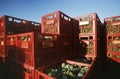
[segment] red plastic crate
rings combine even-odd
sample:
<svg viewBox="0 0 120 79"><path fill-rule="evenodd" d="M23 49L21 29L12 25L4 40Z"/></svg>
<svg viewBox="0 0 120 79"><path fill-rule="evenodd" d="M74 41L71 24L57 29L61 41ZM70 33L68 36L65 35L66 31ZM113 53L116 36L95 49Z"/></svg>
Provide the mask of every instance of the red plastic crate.
<svg viewBox="0 0 120 79"><path fill-rule="evenodd" d="M107 43L106 48L107 49L106 53L107 57L108 57L117 62L120 63L120 53L119 55L120 49L120 45L119 47L120 39L120 16L112 16L114 17L109 17L104 19L104 23L106 28L106 39Z"/></svg>
<svg viewBox="0 0 120 79"><path fill-rule="evenodd" d="M100 58L102 54L99 54L103 52L101 50L102 48L100 44L101 42L102 44L102 39L103 39L101 34L102 32L103 25L102 24L97 14L98 13L90 13L92 14L88 14L83 16L75 17L75 20L76 18L79 22L79 38L81 45L80 43L80 48L81 50L81 46L86 46L86 47L82 49L84 49L84 53L81 51L78 52L82 54L80 55L83 55L89 57L96 58L96 57ZM93 52L90 52L94 54L89 55L91 54L87 54L87 50L91 50L92 48ZM90 48L86 45L88 45L90 41L90 44L92 42L93 43L93 47Z"/></svg>
<svg viewBox="0 0 120 79"><path fill-rule="evenodd" d="M0 20L0 28L1 26L0 31L1 31L0 35L7 35L5 34L9 35L12 34L16 34L28 32L33 32L33 31L37 32L41 32L41 24L37 22L30 21L18 18L6 15L5 15L1 17Z"/></svg>
<svg viewBox="0 0 120 79"><path fill-rule="evenodd" d="M14 17L5 15L1 17L1 23L2 27L1 25L2 29L1 27L2 30L1 31L3 35L8 34L6 35L13 34L22 33L27 31L27 25L28 21L26 20L21 19Z"/></svg>
<svg viewBox="0 0 120 79"><path fill-rule="evenodd" d="M88 70L84 75L82 79L86 79L89 74L89 72L90 72L92 67L94 64L94 62L93 62L90 64L83 63L69 60L67 60L61 59L53 63L48 65L43 69L42 68L36 69L35 74L35 79L57 79L54 77L48 76L45 72L46 69L51 68L56 68L58 64L65 62L66 63L71 64L75 64L79 66L79 67L84 66L88 67L89 69Z"/></svg>
<svg viewBox="0 0 120 79"><path fill-rule="evenodd" d="M3 41L1 41L1 47L2 55L1 55L3 59L3 61L5 61L4 58L5 60L6 46L6 35L9 34L13 34L18 33L25 32L27 28L27 21L22 19L17 18L5 15L1 17L0 18L0 37L4 37Z"/></svg>
<svg viewBox="0 0 120 79"><path fill-rule="evenodd" d="M104 22L108 24L120 22L120 16L111 16L113 17L104 18Z"/></svg>
<svg viewBox="0 0 120 79"><path fill-rule="evenodd" d="M1 48L2 46L1 50L4 55L5 58L5 53L7 49L6 50L6 45L5 42L6 44L6 35L17 34L27 32L29 31L28 26L30 27L33 27L31 26L29 26L28 21L23 19L21 19L14 17L6 15L5 15L1 17L0 18L0 35L1 37L5 37L4 39L5 40L0 43L3 44L4 42L5 45L2 45ZM40 26L39 28L37 27L38 28L34 27L35 28L31 31L35 30L34 31L40 30ZM38 25L36 24L40 24L35 22L34 22L33 26L36 26ZM1 56L3 56L2 54Z"/></svg>
<svg viewBox="0 0 120 79"><path fill-rule="evenodd" d="M58 44L57 35L49 34L42 34L39 32L28 32L30 33L16 34L17 38L17 40L15 50L17 56L16 57L18 58L14 59L22 63L25 63L35 68L36 68L49 63L53 61L57 61L55 60L59 58L58 51ZM15 35L8 35L8 37L12 37ZM8 46L9 48L9 45Z"/></svg>
<svg viewBox="0 0 120 79"><path fill-rule="evenodd" d="M75 17L75 20L76 18L79 22L79 35L88 35L95 34L97 36L98 33L99 35L99 30L101 23L101 22L97 14L98 13L90 13L92 14L88 14L83 16Z"/></svg>
<svg viewBox="0 0 120 79"><path fill-rule="evenodd" d="M58 11L42 16L42 33L56 34L63 35L70 35L68 36L72 35L72 18L68 16L60 11Z"/></svg>
<svg viewBox="0 0 120 79"><path fill-rule="evenodd" d="M119 37L120 39L120 35L111 35L113 36L109 35L107 37L107 57L108 57L118 62L119 64L120 62L120 53L119 55L120 50L120 46L119 45L120 41Z"/></svg>

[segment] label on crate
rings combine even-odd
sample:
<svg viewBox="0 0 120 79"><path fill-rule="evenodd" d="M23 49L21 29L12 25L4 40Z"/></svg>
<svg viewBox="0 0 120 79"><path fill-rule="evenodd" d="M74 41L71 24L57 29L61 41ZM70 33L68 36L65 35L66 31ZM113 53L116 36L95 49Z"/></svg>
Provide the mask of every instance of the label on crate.
<svg viewBox="0 0 120 79"><path fill-rule="evenodd" d="M4 45L4 41L1 41L1 45L3 46Z"/></svg>
<svg viewBox="0 0 120 79"><path fill-rule="evenodd" d="M111 43L116 44L120 43L120 40L116 40Z"/></svg>
<svg viewBox="0 0 120 79"><path fill-rule="evenodd" d="M79 25L85 25L89 24L89 21L82 21L84 22L79 22Z"/></svg>
<svg viewBox="0 0 120 79"><path fill-rule="evenodd" d="M46 22L47 25L52 24L54 24L54 20L50 20Z"/></svg>
<svg viewBox="0 0 120 79"><path fill-rule="evenodd" d="M21 47L24 48L28 48L28 42L22 42L22 43Z"/></svg>

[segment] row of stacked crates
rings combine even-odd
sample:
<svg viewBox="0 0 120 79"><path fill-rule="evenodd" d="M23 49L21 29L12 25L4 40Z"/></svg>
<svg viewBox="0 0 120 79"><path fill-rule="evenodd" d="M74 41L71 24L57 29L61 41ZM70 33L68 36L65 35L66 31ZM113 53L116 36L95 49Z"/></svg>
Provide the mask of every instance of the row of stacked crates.
<svg viewBox="0 0 120 79"><path fill-rule="evenodd" d="M66 58L70 57L72 53L72 26L73 26L72 22L72 18L69 17L63 13L59 11L59 12L56 13L59 13L57 21L60 21L61 26L56 26L61 28L58 29L64 29L64 26L68 26L70 27L66 27L66 30L71 29L67 32L70 32L70 34L63 34L47 33L41 33L40 27L40 23L38 23L21 19L9 16L6 15L1 17L1 22L0 20L1 29L0 27L1 35L0 33L1 41L0 39L1 44L1 48L5 48L1 50L1 57L5 63L6 60L6 64L8 68L9 71L9 68L11 72L10 74L14 76L12 78L18 78L24 77L26 79L31 76L32 76L32 79L34 79L32 75L35 73L30 73L30 71L34 71L34 69L41 67L54 62L57 60L59 60L63 56ZM62 13L62 20L59 20L61 13ZM16 74L16 72L21 72L20 74ZM26 76L24 72L26 72L27 75ZM2 57L3 53L4 55L4 57ZM17 76L15 77L14 75L15 75ZM65 29L64 32L65 33ZM37 31L39 32L36 32ZM5 38L2 38L3 37ZM19 70L16 70L17 69Z"/></svg>
<svg viewBox="0 0 120 79"><path fill-rule="evenodd" d="M75 40L77 40L77 27L78 27L77 25L78 21L72 18L60 11L57 11L49 14L45 14L47 15L42 16L42 33L51 34L56 34L60 36L61 43L58 44L60 44L59 51L61 53L61 57L66 58L72 57L70 56L74 53L73 52L74 43L71 43Z"/></svg>
<svg viewBox="0 0 120 79"><path fill-rule="evenodd" d="M46 71L51 68L56 69L58 68L61 63L73 64L71 65L77 64L82 71L82 67L86 67L87 71L86 73L81 73L79 74L79 78L86 79L90 74L95 67L96 59L96 58L104 60L105 56L105 45L102 44L106 44L105 35L106 37L105 29L108 29L104 27L107 26L107 21L105 20L106 21L105 26L103 26L97 14L98 13L94 13L86 15L73 18L72 18L60 11L58 11L42 16L42 23L40 28L40 23L24 20L9 16L4 15L6 16L1 17L0 22L0 45L1 51L0 49L0 54L4 61L5 57L6 57L6 63L8 67L8 70L11 71L12 78L23 79L55 79L55 76L50 77ZM113 58L114 60L119 61L119 54L115 54L112 53L107 51L107 56ZM115 39L114 43L119 42L119 36L117 33L112 36L108 35L108 38L112 39L116 37L117 35L118 39L117 42ZM117 27L118 29L119 25L119 22L115 20ZM110 47L109 47L107 44L107 48L112 48ZM112 25L112 19L110 22L111 22ZM116 47L119 48L119 45ZM107 39L107 43L108 45L108 41ZM113 57L113 55L115 55L114 58ZM116 56L117 58L116 60L115 58ZM95 70L98 71L99 73L99 70ZM99 62L98 59L97 62ZM72 58L74 59L69 59Z"/></svg>
<svg viewBox="0 0 120 79"><path fill-rule="evenodd" d="M109 17L104 19L104 23L106 28L106 36L107 46L106 44L107 52L106 50L107 54L107 57L119 63L120 63L120 16L112 16L114 17Z"/></svg>
<svg viewBox="0 0 120 79"><path fill-rule="evenodd" d="M8 31L4 32L5 33L9 31L9 32L9 34L3 34L5 37L5 42L4 40L5 45L6 63L8 67L8 71L10 68L12 78L16 78L29 79L29 78L34 79L35 73L39 73L39 72L43 73L41 71L35 70L38 68L43 71L44 71L48 68L46 66L50 64L53 65L54 62L56 62L56 60L60 60L62 58L68 59L69 58L73 56L74 56L74 50L77 54L78 53L77 48L78 45L75 43L78 43L78 35L77 37L78 31L78 21L70 17L59 11L57 11L57 12L46 15L42 17L42 33L38 32L30 32L30 28L34 29L26 24L28 23L29 25L30 22L33 26L35 22L31 23L31 21L29 22L23 20L19 22L18 20L17 22L17 18L11 17L9 15L9 19L7 16L6 18L10 20L4 22L6 22L10 21L12 23L11 25L11 29L13 28L12 26L17 26L15 27L17 30L15 33L14 30L8 30ZM79 63L80 66L85 66L89 67L92 65L88 64L87 65L84 63ZM45 29L53 29L51 28L56 28L57 30L56 32L47 30ZM4 23L6 28L5 30L9 28L7 24ZM23 32L19 31L20 28L20 31L22 27L24 30ZM20 25L21 23L24 24L24 22L26 26ZM76 62L71 61L74 62L70 64L75 64ZM20 72L20 74L17 74L17 72ZM47 76L43 76L44 79ZM18 26L19 26L18 30L17 27ZM3 25L2 22L1 25ZM44 27L47 26L46 28ZM74 48L75 50L72 49ZM67 33L66 31L67 29ZM48 19L45 19L46 18ZM47 25L44 25L45 24ZM16 70L17 69L19 70ZM17 76L14 76L15 75Z"/></svg>
<svg viewBox="0 0 120 79"><path fill-rule="evenodd" d="M91 72L95 67L94 65L95 65L96 60L95 58L100 56L101 54L100 44L98 44L101 40L100 32L102 28L103 28L101 23L97 15L98 14L91 14L89 15L87 16L88 18L91 17L90 15L92 15L93 18L88 20L85 20L88 24L84 24L87 25L83 28L86 28L87 30L86 26L88 25L88 26L88 30L90 26L91 28L95 31L90 34L85 33L83 34L79 32L83 29L80 28L82 27L78 25L82 22L80 22L79 18L71 18L65 14L60 11L56 11L58 12L55 12L42 16L42 30L40 30L44 33L51 34L55 34L59 35L61 39L63 39L59 44L59 49L58 47L59 55L60 57L66 59L64 60L59 60L44 67L43 69L39 68L36 71L36 79L56 79L73 78L78 78L85 79L89 76ZM73 65L72 66L76 64L80 70L81 71L82 71L82 67L86 68L85 71L77 73L79 72L76 71L76 77L73 70L69 71L69 69L68 67L68 71L63 71L64 73L59 72L65 69L60 67L63 63L66 63L66 68L69 64L69 66ZM93 51L86 53L88 52L83 52L89 49L91 47L83 47L86 46L88 44L90 43L88 42L92 43L93 47L92 45L91 48ZM89 26L89 22L91 20L93 25ZM83 38L89 37L85 40L80 39ZM98 52L99 50L99 55L98 55L97 51ZM51 72L50 70L51 68ZM96 71L98 71L97 69ZM70 73L72 74L69 74ZM62 74L64 75L61 75Z"/></svg>
<svg viewBox="0 0 120 79"><path fill-rule="evenodd" d="M6 46L6 35L9 35L22 33L36 31L41 31L41 24L37 22L29 21L22 19L14 17L8 16L9 15L5 15L1 17L0 18L0 57L3 61L4 62L5 62L5 58Z"/></svg>

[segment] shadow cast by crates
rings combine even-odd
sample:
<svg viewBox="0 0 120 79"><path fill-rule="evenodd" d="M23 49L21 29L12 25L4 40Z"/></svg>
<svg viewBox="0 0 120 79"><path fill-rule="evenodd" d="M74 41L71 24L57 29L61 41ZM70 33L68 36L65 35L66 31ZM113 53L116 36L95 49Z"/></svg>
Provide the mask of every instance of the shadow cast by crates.
<svg viewBox="0 0 120 79"><path fill-rule="evenodd" d="M104 78L107 79L120 79L120 63L117 62L109 58L107 58L104 64L105 64L105 68L104 66L105 71L103 72L104 74Z"/></svg>
<svg viewBox="0 0 120 79"><path fill-rule="evenodd" d="M22 78L23 79L25 77L23 73L25 68L24 69L25 57L25 52L20 48L15 46L8 46L9 50L7 50L6 62L5 66L6 64L6 71L10 79L21 79ZM13 48L14 47L14 50Z"/></svg>

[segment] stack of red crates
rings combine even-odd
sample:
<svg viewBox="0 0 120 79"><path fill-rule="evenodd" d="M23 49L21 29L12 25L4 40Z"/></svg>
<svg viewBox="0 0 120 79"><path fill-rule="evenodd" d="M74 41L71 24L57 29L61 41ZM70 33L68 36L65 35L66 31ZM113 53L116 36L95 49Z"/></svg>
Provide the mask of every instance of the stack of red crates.
<svg viewBox="0 0 120 79"><path fill-rule="evenodd" d="M1 17L0 20L0 44L1 42L0 47L0 57L2 58L3 62L5 62L5 58L6 46L6 35L9 35L23 33L28 32L39 31L40 33L41 29L41 24L36 22L30 21L29 21L22 19L10 16L5 15Z"/></svg>
<svg viewBox="0 0 120 79"><path fill-rule="evenodd" d="M19 44L22 42L18 40L18 35L22 33L31 32L41 32L41 24L36 22L26 20L10 16L5 15L1 17L0 18L0 58L1 58L3 63L7 63L5 64L7 65L9 69L13 70L13 72L11 72L11 76L13 73L13 76L16 72L18 73L16 69L20 70L21 74L16 74L18 75L20 75L18 76L23 75L19 78L17 75L16 78L19 79L17 78L22 79L24 78L20 78L22 77L26 77L22 72L24 72L24 68L25 70L28 69L35 69L30 65L34 65L34 61L29 58L32 58L34 54L33 53L31 57L30 54L31 53L26 53L24 52L29 50L26 48L20 48L21 44ZM25 47L28 45L24 41L23 47ZM34 50L29 48L30 50L28 51ZM25 64L26 62L28 63L29 61L29 64ZM34 46L29 45L32 47ZM30 35L32 36L31 33ZM17 42L21 42L19 43ZM25 78L27 79L29 78ZM23 35L24 37L24 34ZM29 34L28 35L29 37ZM35 64L36 66L36 63ZM29 72L28 73L29 75Z"/></svg>
<svg viewBox="0 0 120 79"><path fill-rule="evenodd" d="M6 55L6 63L13 79L53 79L44 73L44 71L49 67L54 67L61 63L61 62L65 62L69 64L76 64L80 67L85 66L89 68L87 72L83 77L83 79L88 75L88 72L90 72L93 65L96 57L100 57L102 55L101 52L101 39L103 32L101 32L102 27L101 22L98 17L96 13L89 14L84 16L76 17L76 19L74 19L68 16L60 11L58 11L42 16L42 27L41 29L41 24L36 22L30 21L25 20L9 16L4 15L6 16L1 17L0 22L0 50L1 48L0 53L1 57L5 57ZM66 59L74 58L75 59L67 60ZM75 58L73 57L79 57L80 59ZM81 61L82 57L86 57L82 60ZM90 60L87 60L86 58L90 58ZM64 61L60 59L64 58ZM41 31L43 32L41 34L40 30ZM92 58L93 61L91 61Z"/></svg>
<svg viewBox="0 0 120 79"><path fill-rule="evenodd" d="M19 70L20 70L21 73L16 76L17 77L19 78L24 77L28 77L30 76L35 77L31 75L35 74L33 73L34 69L39 68L37 67L43 66L56 60L60 56L58 55L57 54L57 37L54 35L46 34L42 34L39 32L28 32L30 33L26 33L11 35L7 35L7 58L6 56L7 60L6 62L9 67L9 69L14 70L14 68L19 69L14 71L13 71L12 75ZM24 74L28 74L27 75L23 75L24 71L26 73ZM25 78L25 79L29 79L29 78ZM15 65L14 66L14 67L11 66ZM35 79L33 78L31 78L31 79ZM23 69L25 70L22 70ZM29 71L26 71L27 70Z"/></svg>
<svg viewBox="0 0 120 79"><path fill-rule="evenodd" d="M51 63L55 62L55 61L60 59L60 57L58 53L58 36L54 34L43 34L39 32L27 32L29 33L24 33L11 35L7 35L7 58L6 56L7 60L7 63L10 69L13 70L14 70L14 67L11 66L15 65L16 69L19 69L15 71L13 71L12 75L19 70L21 73L16 76L20 78L23 77L30 77L30 76L33 78L24 78L27 79L34 79L34 73L33 71L38 68L40 67L42 68L43 66L43 68L47 65ZM26 73L24 74L28 74L27 75L23 75L24 71ZM10 63L12 62L16 64L14 64ZM22 68L26 70L21 70ZM29 71L26 71L27 70Z"/></svg>
<svg viewBox="0 0 120 79"><path fill-rule="evenodd" d="M42 32L45 33L51 34L55 34L59 35L60 38L58 38L59 40L59 46L58 50L61 58L70 59L65 61L67 61L67 63L72 64L76 64L80 66L80 67L83 66L89 67L88 71L84 74L83 79L87 77L88 73L90 72L93 65L95 59L97 55L96 52L95 54L97 46L96 48L95 44L96 46L96 41L97 41L98 44L97 38L99 34L99 38L100 37L100 33L97 35L96 36L96 31L90 34L86 34L88 33L81 35L83 34L79 33L79 25L80 21L78 20L76 20L71 18L66 19L67 16L62 13L63 12L58 11L44 16L42 18ZM36 76L34 77L37 79L56 79L56 78L48 76L44 71L49 68L55 68L56 66L57 65L61 63L61 61L60 60L56 60L55 62L45 66L46 67L42 69L40 68L35 71ZM86 41L89 42L93 42L94 47L91 48L94 50L95 50L92 55L86 54L86 57L93 59L93 61L89 60L87 60L84 58L82 62L82 58L80 56L84 56L82 55L87 52L83 52L84 49L85 51L86 49L81 48L80 51L83 51L82 52L76 51L80 49L78 48L79 44L79 39L80 41L80 43L83 45L85 44L86 46ZM98 30L97 27L101 28L100 27L100 23L101 23L96 13L96 17L93 13L93 18L95 18L91 20L93 21L94 23L95 21L94 26L91 26L94 31L94 28ZM85 40L81 40L81 37L84 37L82 36L89 37L90 35L90 39ZM86 63L83 61L91 61L90 63ZM80 57L79 59L73 57ZM69 42L71 46L69 48ZM96 26L96 21L98 23ZM72 59L69 58L74 58ZM92 39L91 37L92 35ZM58 63L56 63L57 61ZM69 27L70 26L72 27Z"/></svg>
<svg viewBox="0 0 120 79"><path fill-rule="evenodd" d="M73 32L72 33L73 27L73 21L74 23L73 19L60 11L58 11L42 16L42 31L41 29L42 33L52 34L56 34L59 35L59 41L60 39L59 46L58 50L61 57L68 58L71 56L73 50L72 49L72 38L73 40L72 36Z"/></svg>
<svg viewBox="0 0 120 79"><path fill-rule="evenodd" d="M100 47L101 34L100 33L101 29L102 25L101 27L101 22L97 14L95 13L90 13L92 14L88 14L83 16L75 17L75 19L79 20L79 45L80 43L79 47L80 45L79 51L80 49L80 56L90 58L94 60L95 58L100 56L101 51L99 50L101 50Z"/></svg>
<svg viewBox="0 0 120 79"><path fill-rule="evenodd" d="M0 43L1 41L0 48L0 57L2 58L3 62L5 62L5 58L6 46L6 38L5 40L6 36L7 35L19 33L26 32L27 26L27 22L29 21L21 19L9 16L5 15L1 17L0 20Z"/></svg>
<svg viewBox="0 0 120 79"><path fill-rule="evenodd" d="M106 34L107 44L107 57L119 63L120 63L120 16L112 16L114 17L109 17L104 19L104 23L106 27L106 31L107 35Z"/></svg>

